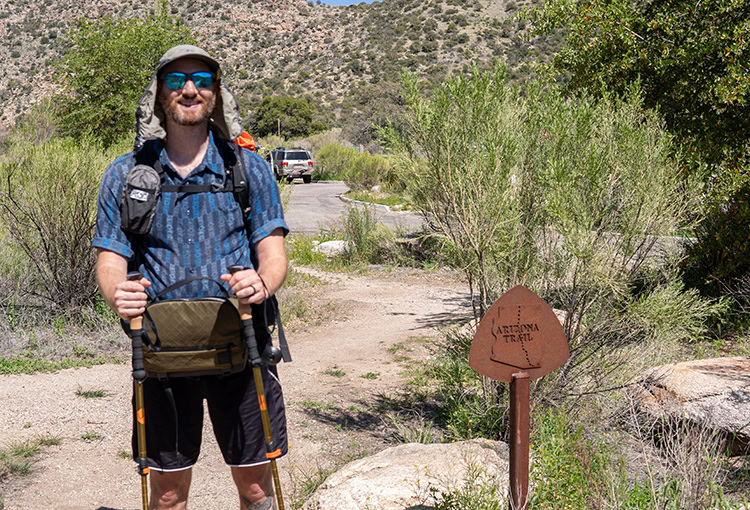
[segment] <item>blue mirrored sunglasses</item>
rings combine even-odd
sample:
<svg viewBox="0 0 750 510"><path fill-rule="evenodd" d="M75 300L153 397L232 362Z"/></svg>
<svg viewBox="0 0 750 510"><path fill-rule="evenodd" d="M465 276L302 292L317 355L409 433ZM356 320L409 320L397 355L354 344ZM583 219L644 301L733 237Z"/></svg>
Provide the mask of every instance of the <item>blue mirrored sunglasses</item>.
<svg viewBox="0 0 750 510"><path fill-rule="evenodd" d="M192 81L196 88L208 88L212 86L214 78L213 74L209 72L197 72L189 74L178 72L170 72L172 73L167 73L163 76L164 82L167 88L174 90L180 89L184 87L188 80Z"/></svg>

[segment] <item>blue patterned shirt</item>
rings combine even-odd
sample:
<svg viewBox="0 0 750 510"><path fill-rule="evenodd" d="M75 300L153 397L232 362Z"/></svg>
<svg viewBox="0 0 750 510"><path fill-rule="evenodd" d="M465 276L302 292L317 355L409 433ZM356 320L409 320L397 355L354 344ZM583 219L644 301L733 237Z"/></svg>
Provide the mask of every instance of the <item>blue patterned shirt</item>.
<svg viewBox="0 0 750 510"><path fill-rule="evenodd" d="M280 196L274 176L267 162L256 154L244 149L242 154L249 185L249 240L244 224L239 204L232 192L202 193L163 192L156 206L156 213L149 233L141 236L123 232L121 228L120 202L126 176L135 164L134 154L130 153L118 158L108 167L101 182L98 200L96 233L91 246L118 253L129 260L129 270L137 269L153 284L147 291L152 298L163 289L186 278L202 276L216 280L228 290L228 286L219 280L220 275L228 272L227 267L234 264L253 267L255 244L280 227L285 236L289 229L284 220ZM184 179L171 166L166 151L162 145L159 158L164 170L163 185L223 185L227 176L224 164L211 133L207 151L201 164ZM174 290L164 297L171 299L220 294L219 285L205 280L199 280Z"/></svg>

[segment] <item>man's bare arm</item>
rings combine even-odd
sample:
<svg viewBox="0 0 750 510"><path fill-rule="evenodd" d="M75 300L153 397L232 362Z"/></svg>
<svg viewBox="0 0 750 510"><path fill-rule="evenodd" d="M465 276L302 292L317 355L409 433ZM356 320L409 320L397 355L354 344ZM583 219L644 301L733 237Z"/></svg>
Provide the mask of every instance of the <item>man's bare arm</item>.
<svg viewBox="0 0 750 510"><path fill-rule="evenodd" d="M258 272L264 283L268 292L269 296L275 294L283 284L287 274L288 264L284 243L284 238L282 230L280 228L273 231L272 234L258 242L256 246L256 251L258 258Z"/></svg>
<svg viewBox="0 0 750 510"><path fill-rule="evenodd" d="M232 290L237 296L240 302L244 304L257 304L274 294L281 286L286 278L287 270L287 259L284 247L284 238L282 228L277 228L269 235L258 242L255 247L259 266L255 270L251 269L238 272L232 275L228 274L221 275L221 279L229 283Z"/></svg>
<svg viewBox="0 0 750 510"><path fill-rule="evenodd" d="M98 248L96 271L96 277L100 292L107 303L122 318L127 320L144 312L147 301L147 296L144 289L152 284L144 278L139 281L126 281L128 262L126 258L116 253Z"/></svg>

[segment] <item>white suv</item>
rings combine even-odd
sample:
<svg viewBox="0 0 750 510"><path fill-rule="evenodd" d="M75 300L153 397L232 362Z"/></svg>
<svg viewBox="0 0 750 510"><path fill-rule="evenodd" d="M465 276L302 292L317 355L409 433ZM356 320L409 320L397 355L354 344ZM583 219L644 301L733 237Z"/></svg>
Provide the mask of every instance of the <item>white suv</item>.
<svg viewBox="0 0 750 510"><path fill-rule="evenodd" d="M276 148L268 155L268 160L278 181L285 177L289 183L296 177L301 177L304 183L310 183L312 179L312 174L314 166L313 160L310 152L302 148L293 148L289 149L281 148Z"/></svg>

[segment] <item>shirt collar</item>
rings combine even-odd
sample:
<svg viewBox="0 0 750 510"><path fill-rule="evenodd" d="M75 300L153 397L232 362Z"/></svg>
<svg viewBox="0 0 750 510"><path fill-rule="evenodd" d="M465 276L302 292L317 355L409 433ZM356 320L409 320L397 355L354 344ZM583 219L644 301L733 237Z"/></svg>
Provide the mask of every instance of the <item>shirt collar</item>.
<svg viewBox="0 0 750 510"><path fill-rule="evenodd" d="M225 166L218 149L215 143L213 130L209 130L209 142L207 150L201 163L196 168L198 172L194 170L191 174L196 174L206 170L218 176L225 176ZM174 172L174 169L169 160L164 142L160 141L161 145L159 160L163 167L168 168Z"/></svg>

